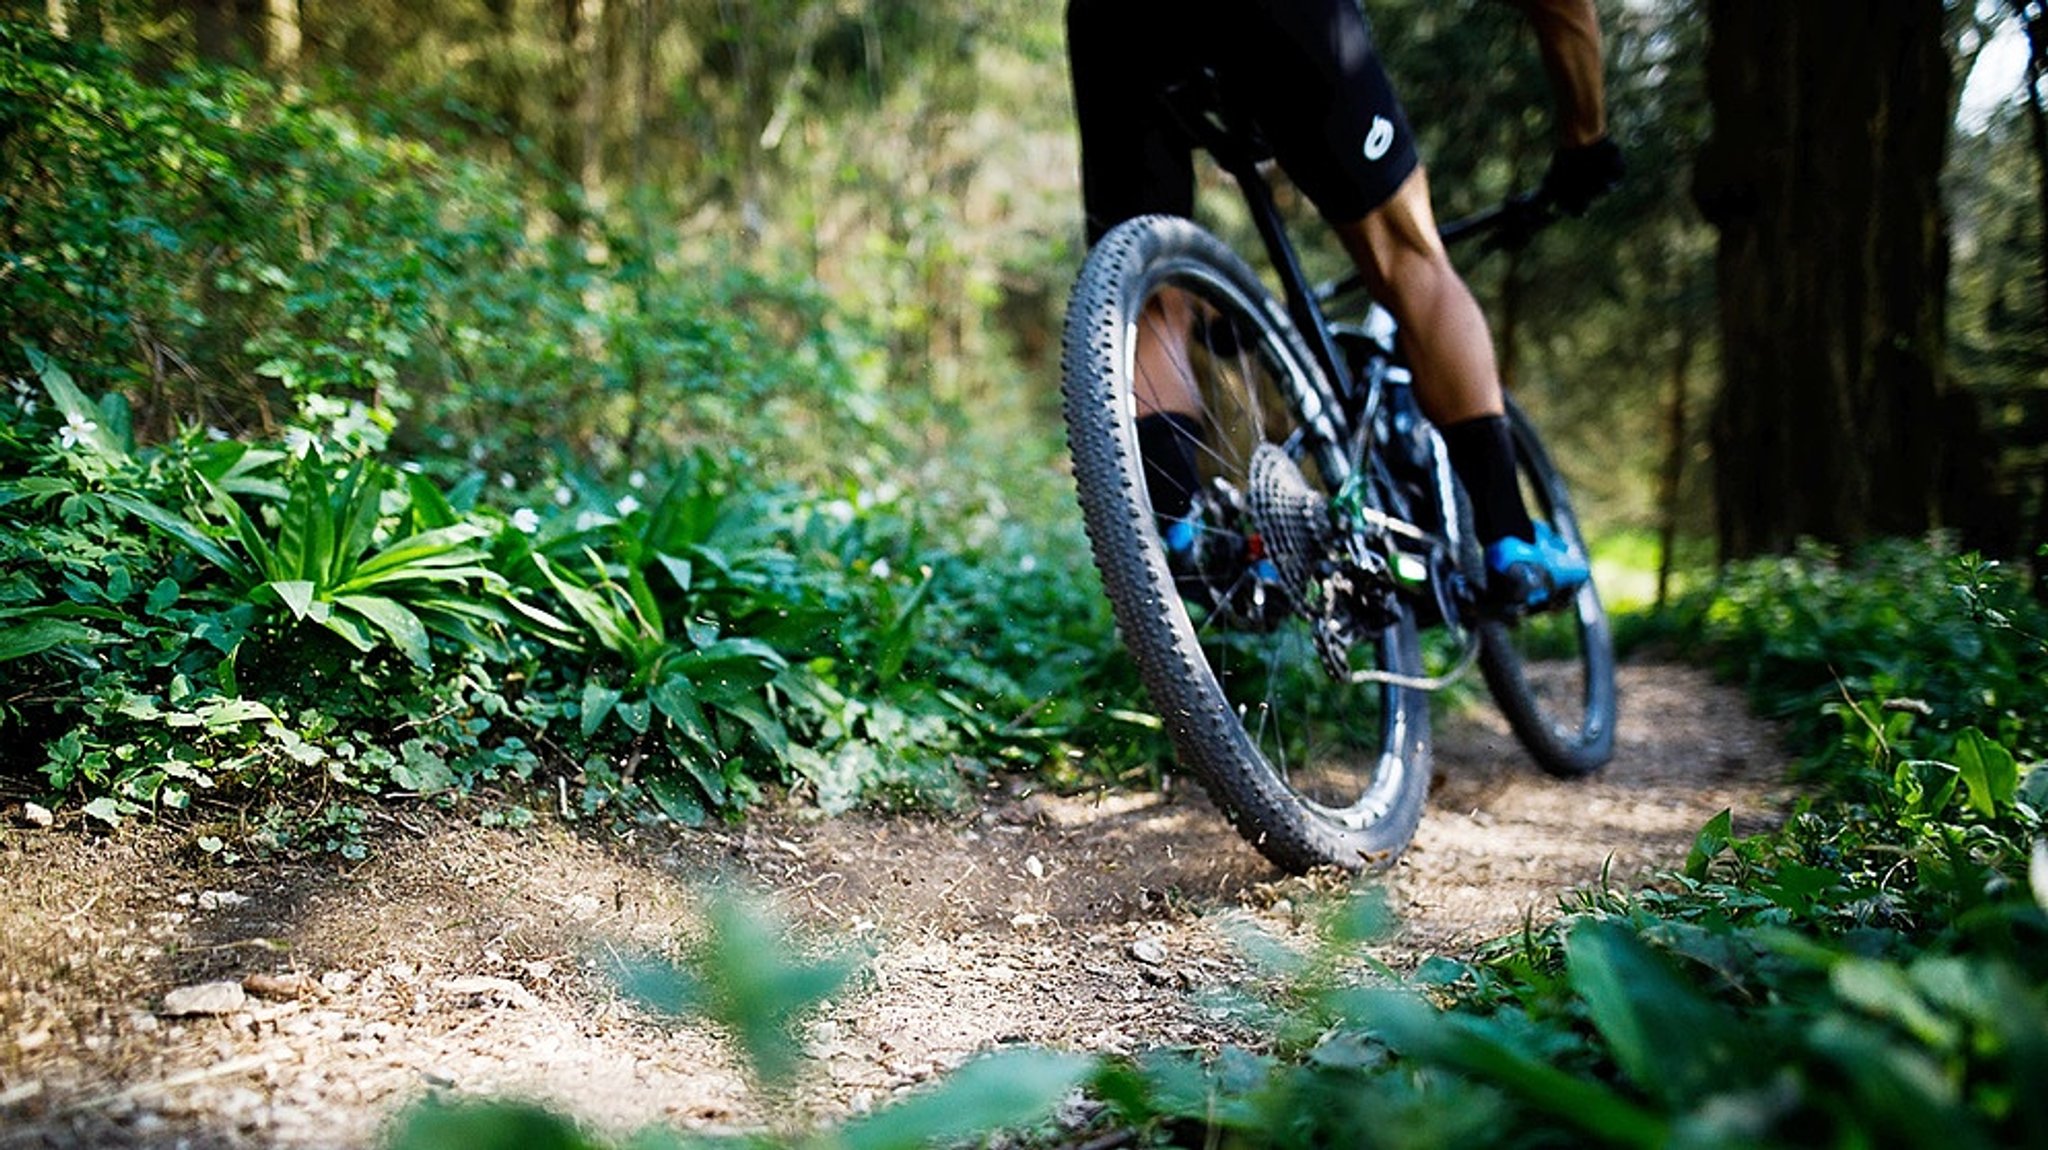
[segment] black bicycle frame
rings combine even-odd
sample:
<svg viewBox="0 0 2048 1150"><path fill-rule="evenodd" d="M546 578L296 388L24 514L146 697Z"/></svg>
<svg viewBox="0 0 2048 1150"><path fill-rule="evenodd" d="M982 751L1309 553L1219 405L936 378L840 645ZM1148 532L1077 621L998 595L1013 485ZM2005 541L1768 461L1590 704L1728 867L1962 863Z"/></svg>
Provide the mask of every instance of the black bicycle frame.
<svg viewBox="0 0 2048 1150"><path fill-rule="evenodd" d="M1270 261L1281 282L1289 317L1333 388L1340 407L1355 417L1355 383L1328 325L1319 293L1312 289L1284 225L1270 186L1258 168L1269 157L1254 131L1238 122L1226 105L1213 75L1205 74L1192 83L1170 87L1163 96L1169 110L1193 143L1209 153L1223 170L1238 184Z"/></svg>

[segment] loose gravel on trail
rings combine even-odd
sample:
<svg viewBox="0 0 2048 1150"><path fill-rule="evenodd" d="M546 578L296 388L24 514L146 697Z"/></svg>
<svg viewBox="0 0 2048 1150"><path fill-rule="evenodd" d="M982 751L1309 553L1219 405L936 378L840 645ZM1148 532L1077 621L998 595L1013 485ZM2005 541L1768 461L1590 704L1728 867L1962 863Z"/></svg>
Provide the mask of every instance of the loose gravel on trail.
<svg viewBox="0 0 2048 1150"><path fill-rule="evenodd" d="M998 788L973 810L940 816L766 814L739 828L605 840L559 826L491 831L423 811L387 815L369 860L214 864L166 831L95 834L64 815L53 825L19 803L0 803L0 1147L327 1147L374 1146L397 1112L426 1095L535 1098L616 1134L657 1122L720 1130L769 1121L724 1042L701 1027L654 1016L621 1000L606 974L621 955L674 949L694 930L707 881L736 881L772 899L811 941L863 955L859 975L806 1024L811 1064L799 1097L772 1116L827 1119L888 1100L987 1048L1024 1043L1100 1052L1260 1043L1226 998L1259 990L1264 977L1242 942L1247 931L1305 946L1311 907L1344 883L1282 877L1232 833L1194 787L1177 783L1164 792L1051 796ZM1554 911L1562 895L1603 879L1620 887L1681 860L1698 827L1723 808L1758 830L1782 808L1783 769L1772 730L1748 716L1737 693L1686 667L1644 663L1622 668L1623 716L1617 760L1595 779L1559 783L1531 767L1497 717L1476 709L1440 723L1437 786L1414 847L1382 882L1396 921L1372 955L1400 969L1434 953L1459 954Z"/></svg>

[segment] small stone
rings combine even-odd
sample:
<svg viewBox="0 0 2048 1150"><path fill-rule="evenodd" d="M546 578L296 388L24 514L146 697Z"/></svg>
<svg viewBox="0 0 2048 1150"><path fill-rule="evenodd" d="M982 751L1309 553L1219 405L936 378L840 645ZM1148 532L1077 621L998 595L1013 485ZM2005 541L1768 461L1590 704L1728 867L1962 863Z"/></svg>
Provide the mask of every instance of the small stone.
<svg viewBox="0 0 2048 1150"><path fill-rule="evenodd" d="M539 999L531 992L517 983L507 979L482 976L468 976L443 980L435 984L435 988L449 994L476 999L495 999L519 1008L530 1008L539 1005Z"/></svg>
<svg viewBox="0 0 2048 1150"><path fill-rule="evenodd" d="M245 977L240 984L247 993L268 999L294 999L307 996L313 992L317 984L308 976L301 974L290 974L278 975L262 973L256 973Z"/></svg>
<svg viewBox="0 0 2048 1150"><path fill-rule="evenodd" d="M240 982L221 981L180 987L165 994L161 1014L172 1017L198 1015L226 1015L242 1010L247 1002L247 996Z"/></svg>
<svg viewBox="0 0 2048 1150"><path fill-rule="evenodd" d="M1042 861L1035 854L1026 858L1024 864L1025 869L1033 879L1043 881L1046 876L1046 869Z"/></svg>
<svg viewBox="0 0 2048 1150"><path fill-rule="evenodd" d="M232 891L202 891L197 897L198 908L207 911L232 908L249 902L248 896Z"/></svg>
<svg viewBox="0 0 2048 1150"><path fill-rule="evenodd" d="M48 829L54 824L54 814L48 809L33 802L23 802L21 813L22 819L31 826L41 829Z"/></svg>
<svg viewBox="0 0 2048 1150"><path fill-rule="evenodd" d="M330 994L338 994L346 992L353 986L356 977L352 972L336 970L323 973L319 980L322 989Z"/></svg>
<svg viewBox="0 0 2048 1150"><path fill-rule="evenodd" d="M1143 937L1133 941L1127 949L1131 958L1148 965L1157 966L1165 963L1167 956L1166 948L1157 938Z"/></svg>

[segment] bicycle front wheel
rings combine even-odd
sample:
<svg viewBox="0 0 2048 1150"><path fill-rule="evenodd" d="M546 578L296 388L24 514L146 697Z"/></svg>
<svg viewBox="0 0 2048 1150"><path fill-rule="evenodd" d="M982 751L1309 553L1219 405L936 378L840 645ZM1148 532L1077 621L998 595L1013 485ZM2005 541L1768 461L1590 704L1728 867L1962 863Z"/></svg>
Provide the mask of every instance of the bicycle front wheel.
<svg viewBox="0 0 2048 1150"><path fill-rule="evenodd" d="M1084 266L1067 314L1063 345L1064 405L1080 501L1095 556L1121 632L1183 764L1197 775L1239 831L1273 862L1293 872L1329 864L1352 870L1387 865L1412 839L1431 779L1427 698L1422 690L1370 676L1418 677L1421 661L1413 618L1404 608L1337 638L1328 618L1316 619L1298 573L1313 567L1312 555L1286 552L1257 507L1291 499L1312 520L1340 479L1330 393L1284 311L1247 266L1216 239L1184 219L1149 216L1118 226L1097 244ZM1140 416L1150 416L1151 451L1184 450L1192 470L1187 513L1163 517L1153 501L1163 482L1156 457L1149 477L1140 447ZM1157 415L1172 411L1172 440L1162 443ZM1290 585L1273 560L1298 574Z"/></svg>
<svg viewBox="0 0 2048 1150"><path fill-rule="evenodd" d="M1480 624L1481 667L1489 689L1525 748L1547 772L1562 777L1578 777L1599 769L1612 758L1617 710L1614 651L1609 623L1595 585L1589 580L1571 603L1557 610L1512 621L1492 620ZM1510 399L1507 411L1524 500L1533 516L1546 523L1581 554L1589 554L1565 484L1527 416Z"/></svg>

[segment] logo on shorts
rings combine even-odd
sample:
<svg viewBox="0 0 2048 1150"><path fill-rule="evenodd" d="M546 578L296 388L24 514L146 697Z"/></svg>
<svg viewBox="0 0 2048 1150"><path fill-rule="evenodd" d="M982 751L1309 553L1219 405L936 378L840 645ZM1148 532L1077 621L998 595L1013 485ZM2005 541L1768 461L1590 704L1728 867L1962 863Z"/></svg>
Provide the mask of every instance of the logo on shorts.
<svg viewBox="0 0 2048 1150"><path fill-rule="evenodd" d="M1395 132L1394 125L1385 117L1375 116L1363 146L1363 155L1369 161L1378 161L1388 153L1394 141Z"/></svg>

